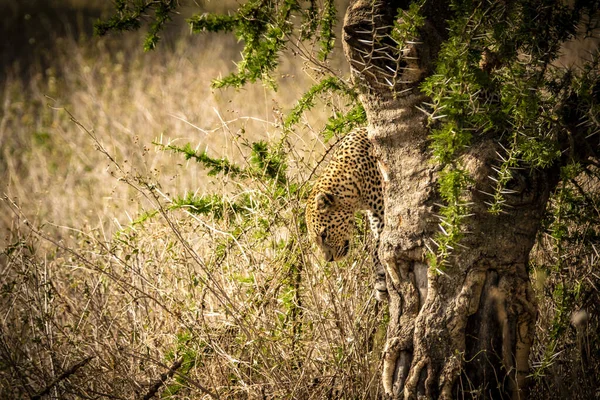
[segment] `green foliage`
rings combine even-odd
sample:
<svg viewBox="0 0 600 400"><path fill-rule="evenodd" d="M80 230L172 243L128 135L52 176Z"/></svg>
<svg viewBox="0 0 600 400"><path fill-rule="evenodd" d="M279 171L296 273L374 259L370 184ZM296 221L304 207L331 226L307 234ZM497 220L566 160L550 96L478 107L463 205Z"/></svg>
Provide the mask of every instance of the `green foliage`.
<svg viewBox="0 0 600 400"><path fill-rule="evenodd" d="M281 55L292 39L301 41L318 40L319 50L314 62L325 61L334 48L335 38L334 30L337 17L337 12L334 0L326 0L322 3L314 1L284 0L269 1L257 0L248 0L240 4L236 12L225 15L206 13L200 13L188 19L193 33L211 32L232 32L244 45L240 60L237 64L237 72L213 81L212 85L216 88L232 87L240 88L247 83L253 83L259 80L272 89L276 89L277 85L272 75L278 66ZM150 19L150 24L144 46L146 50L154 49L159 39L158 33L170 19L171 14L180 6L179 2L172 0L120 0L115 3L116 14L105 21L98 21L95 26L96 34L103 35L112 30L118 31L135 30L140 28L143 20ZM148 13L154 12L153 18L148 18ZM302 21L298 27L295 23L296 19Z"/></svg>
<svg viewBox="0 0 600 400"><path fill-rule="evenodd" d="M199 196L189 193L183 197L179 196L174 198L172 204L169 208L170 210L185 209L193 214L200 215L207 215L219 221L226 217L232 217L235 215L240 215L245 216L254 206L252 198L248 196L244 196L238 197L235 201L231 201L224 197L216 194L211 194Z"/></svg>
<svg viewBox="0 0 600 400"><path fill-rule="evenodd" d="M303 113L311 109L316 105L315 101L318 96L322 95L326 92L333 91L349 93L346 85L336 77L328 77L323 80L306 91L291 111L284 121L284 127L288 129L299 122Z"/></svg>
<svg viewBox="0 0 600 400"><path fill-rule="evenodd" d="M144 43L144 50L148 51L154 49L160 39L159 33L164 28L165 24L171 20L171 14L174 13L178 6L178 2L174 0L135 0L131 1L125 0L115 0L115 6L116 14L105 21L100 20L95 23L94 28L95 34L101 36L107 34L110 30L119 31L128 31L140 29L142 19L148 18L150 22L148 31ZM155 13L153 17L148 17L151 12Z"/></svg>
<svg viewBox="0 0 600 400"><path fill-rule="evenodd" d="M335 41L334 27L335 25L337 13L334 0L325 0L323 8L323 13L321 17L321 37L320 44L321 48L318 55L321 60L325 61L333 49Z"/></svg>
<svg viewBox="0 0 600 400"><path fill-rule="evenodd" d="M505 202L504 197L505 193L509 192L509 190L505 189L507 185L513 178L512 170L518 167L519 161L518 154L513 151L505 157L500 156L503 162L500 167L495 169L497 173L496 178L489 178L495 181L495 191L491 194L493 199L491 203L489 203L489 212L496 215L500 214L502 210L503 204Z"/></svg>
<svg viewBox="0 0 600 400"><path fill-rule="evenodd" d="M237 176L243 173L243 168L231 163L225 158L220 158L220 159L209 157L206 151L199 152L193 149L189 143L188 143L182 147L169 144L165 145L154 142L154 144L160 147L164 150L168 150L176 153L180 153L184 155L186 160L193 159L199 163L208 170L208 176L214 176L220 173L227 175Z"/></svg>
<svg viewBox="0 0 600 400"><path fill-rule="evenodd" d="M428 255L429 267L438 272L443 272L448 266L448 258L454 248L463 236L462 228L462 220L468 216L469 205L463 198L463 192L472 181L468 175L468 173L458 166L448 166L439 174L439 189L445 204L440 206L440 222L439 226L441 231L435 236L434 243L437 247L437 251L431 251Z"/></svg>
<svg viewBox="0 0 600 400"><path fill-rule="evenodd" d="M455 155L461 153L471 145L472 135L470 131L460 129L454 120L443 125L437 129L433 129L430 135L432 142L431 146L434 156L440 163L445 164L450 163L455 159Z"/></svg>
<svg viewBox="0 0 600 400"><path fill-rule="evenodd" d="M425 17L420 13L421 9L425 3L425 0L419 0L410 3L408 10L398 9L398 13L395 19L392 31L390 35L397 43L401 50L405 45L407 40L413 40L418 35L418 31L425 23Z"/></svg>
<svg viewBox="0 0 600 400"><path fill-rule="evenodd" d="M286 158L282 151L282 146L278 145L274 148L270 148L267 142L263 141L253 142L251 150L250 164L257 174L260 173L263 179L276 182L281 185L285 185L287 182L286 173L287 167L286 162Z"/></svg>
<svg viewBox="0 0 600 400"><path fill-rule="evenodd" d="M186 160L193 159L202 165L207 170L209 176L214 176L219 174L223 174L235 178L255 178L260 177L269 180L275 180L281 183L285 183L287 179L285 175L287 168L281 149L282 149L281 143L271 148L265 141L259 141L248 145L251 151L249 159L249 167L244 168L232 163L226 157L218 158L210 157L206 151L199 152L193 149L189 143L182 146L177 146L170 144L165 145L160 143L153 143L164 150L185 155Z"/></svg>
<svg viewBox="0 0 600 400"><path fill-rule="evenodd" d="M248 166L242 167L229 161L226 157L216 158L210 157L206 151L199 152L193 149L189 143L182 146L177 146L170 144L153 143L165 151L183 154L186 160L194 159L207 170L209 176L214 176L222 174L240 183L258 181L265 183L275 198L283 198L297 195L298 185L289 181L286 175L288 154L286 138L284 136L278 143L270 144L264 141L249 143L244 142L244 146L249 148L250 152L247 158ZM185 209L194 214L209 216L218 221L235 217L250 218L257 208L272 207L272 203L245 191L232 199L216 194L209 194L201 196L189 193L182 197L175 197L169 207L170 210Z"/></svg>
<svg viewBox="0 0 600 400"><path fill-rule="evenodd" d="M235 33L239 40L244 41L245 45L242 54L242 59L238 64L238 73L231 74L221 79L213 80L213 87L217 88L230 87L240 88L248 82L253 83L260 79L268 86L274 89L276 85L270 74L277 68L279 61L279 54L283 49L287 41L286 37L291 31L291 25L287 19L292 10L292 6L284 7L280 16L276 20L269 23L269 13L264 2L258 1L252 1L240 10L240 15L237 22ZM199 27L191 20L192 30L198 32Z"/></svg>
<svg viewBox="0 0 600 400"><path fill-rule="evenodd" d="M203 14L192 17L188 22L189 22L194 33L198 33L206 31L209 32L231 32L239 25L239 19L238 15L225 15Z"/></svg>
<svg viewBox="0 0 600 400"><path fill-rule="evenodd" d="M366 114L364 109L359 101L356 93L345 83L336 77L328 77L310 88L298 101L284 121L284 129L290 129L299 122L303 113L313 108L316 104L316 97L322 97L328 93L338 93L347 97L350 105L354 106L346 113L337 112L329 118L324 128L322 134L327 141L334 136L344 134L355 128L366 124Z"/></svg>
<svg viewBox="0 0 600 400"><path fill-rule="evenodd" d="M253 83L259 80L275 90L276 84L270 74L278 67L280 54L285 48L294 30L294 26L291 21L292 16L300 15L305 21L309 19L308 25L304 25L305 29L299 37L308 39L315 31L317 22L314 17L316 12L315 4L311 3L308 9L304 10L297 0L281 0L274 3L257 0L250 0L240 6L235 15L220 15L204 14L193 17L189 20L193 32L198 33L206 31L217 32L223 31L227 32L232 31L240 41L244 42L241 61L237 63L238 72L213 81L213 86L217 88L230 87L240 88L247 83ZM325 18L322 23L326 25L331 19ZM330 32L328 28L322 28L325 33Z"/></svg>
<svg viewBox="0 0 600 400"><path fill-rule="evenodd" d="M327 122L322 130L322 134L326 142L335 136L336 136L345 134L358 127L366 125L367 121L366 113L363 107L360 103L356 103L356 105L346 113L336 112L334 116L329 117Z"/></svg>
<svg viewBox="0 0 600 400"><path fill-rule="evenodd" d="M427 111L431 128L431 147L435 160L443 166L440 187L442 198L457 200L457 191L467 189L463 179L446 179L454 169L461 177L460 157L469 150L472 143L487 138L495 138L504 150L498 154L498 165L495 177L491 177L495 191L491 195L489 211L496 214L503 210L506 195L512 193L506 186L512 181L514 168L544 169L553 166L563 155L564 145L559 138L564 137L569 120L579 119L583 115L589 115L588 122L597 114L597 108L585 100L594 96L592 88L598 81L596 69L592 64L587 66L581 78L574 78L572 73L554 71L549 64L558 57L561 43L572 37L583 13L599 5L578 3L573 8L558 6L551 0L523 1L510 7L502 2L481 3L457 0L450 2L455 17L449 21L449 38L442 44L435 72L422 83L421 90L432 99ZM442 207L443 218L448 209L453 210L451 220L461 222L454 211L468 215L468 207L455 208L449 203ZM443 235L457 240L443 240L441 246L454 247L460 235ZM590 122L590 135L599 127ZM448 251L438 248L438 258ZM403 28L399 41L410 28ZM573 112L573 103L583 109ZM406 19L419 22L409 13ZM539 23L540 19L549 23Z"/></svg>

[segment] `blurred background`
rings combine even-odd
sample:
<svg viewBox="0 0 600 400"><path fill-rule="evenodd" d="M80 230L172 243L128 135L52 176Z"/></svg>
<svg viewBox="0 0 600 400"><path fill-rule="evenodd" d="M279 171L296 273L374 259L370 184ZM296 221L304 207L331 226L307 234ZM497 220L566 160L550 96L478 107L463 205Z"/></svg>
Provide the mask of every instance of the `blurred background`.
<svg viewBox="0 0 600 400"><path fill-rule="evenodd" d="M210 81L233 71L241 49L233 35L192 35L184 19L198 12L225 12L236 5L235 1L189 1L167 28L157 49L148 53L142 50L144 31L109 35L101 38L92 36L94 20L111 14L112 2L101 0L26 0L17 2L2 0L0 4L1 33L0 52L0 193L14 199L33 223L44 224L63 240L67 231L58 227L101 227L108 233L131 220L144 204L128 186L111 178L106 156L95 150L95 142L71 120L65 109L85 127L93 131L100 143L118 160L138 174L151 176L160 183L165 193L202 192L208 182L200 168L181 169L182 157L170 155L158 150L153 142L183 144L187 143L216 157L227 156L239 161L239 149L229 141L241 132L250 140L267 139L279 134L274 127L278 115L289 110L306 88L313 83L301 60L284 60L278 76L279 90L274 92L256 84L240 90L211 90ZM0 244L7 243L15 223L14 212L0 212ZM319 108L308 118L315 124L327 117L326 110ZM339 70L345 69L339 50L331 65ZM309 150L315 153L314 142ZM302 147L305 139L298 137Z"/></svg>

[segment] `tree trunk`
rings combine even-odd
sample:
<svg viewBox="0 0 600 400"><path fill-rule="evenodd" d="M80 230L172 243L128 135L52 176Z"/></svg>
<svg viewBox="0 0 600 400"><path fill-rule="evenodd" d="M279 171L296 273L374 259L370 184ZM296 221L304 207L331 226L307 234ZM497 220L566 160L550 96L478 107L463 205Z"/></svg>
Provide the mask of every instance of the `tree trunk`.
<svg viewBox="0 0 600 400"><path fill-rule="evenodd" d="M523 170L514 179L504 212L499 215L489 214L486 202L493 190L494 167L500 164L501 147L492 140L483 140L473 145L463 158L463 163L474 180L468 195L473 215L465 220L465 229L469 232L461 242L464 247L454 250L449 268L443 273L437 273L428 267L425 257L428 247L436 248L431 239L440 228L436 210L441 202L437 193L436 174L438 167L430 159L425 114L417 109L426 98L417 90L418 83L429 74L446 30L440 16L448 16L447 3L430 1L423 11L427 20L418 40L408 41L401 51L389 34L399 7L407 8L403 2L363 0L351 1L344 23L344 49L369 120L369 133L377 151L385 182L385 226L379 251L380 258L386 267L390 318L383 357L382 384L386 397L397 398L525 398L529 351L533 338L536 309L527 271L527 261L551 190L555 183L549 181L549 175Z"/></svg>

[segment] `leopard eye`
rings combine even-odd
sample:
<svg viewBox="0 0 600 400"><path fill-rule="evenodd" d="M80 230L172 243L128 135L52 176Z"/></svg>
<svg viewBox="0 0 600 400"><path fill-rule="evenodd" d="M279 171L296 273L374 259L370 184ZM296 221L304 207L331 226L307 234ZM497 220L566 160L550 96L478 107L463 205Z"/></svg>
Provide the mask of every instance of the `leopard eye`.
<svg viewBox="0 0 600 400"><path fill-rule="evenodd" d="M322 241L325 241L327 237L327 232L325 231L323 231L320 236Z"/></svg>

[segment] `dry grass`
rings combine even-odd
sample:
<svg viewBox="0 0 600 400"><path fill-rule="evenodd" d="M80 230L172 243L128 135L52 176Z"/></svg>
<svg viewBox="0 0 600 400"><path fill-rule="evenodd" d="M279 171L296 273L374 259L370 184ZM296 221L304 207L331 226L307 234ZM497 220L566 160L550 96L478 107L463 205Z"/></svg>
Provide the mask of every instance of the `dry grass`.
<svg viewBox="0 0 600 400"><path fill-rule="evenodd" d="M142 398L157 394L165 398L378 398L378 370L387 317L371 298L372 269L365 257L366 234L356 239L350 261L327 265L314 256L302 232L305 183L325 148L316 129L333 110L345 107L342 100L330 98L330 107L319 107L297 132L282 137L280 118L312 81L297 60L284 61L278 94L256 85L239 92L210 90L209 79L231 71L239 48L231 38L213 36L191 37L176 31L169 34L156 52L142 53L140 35L98 39L79 35L87 19L66 17L54 34L38 34L31 47L18 53L21 61L5 65L0 83L0 193L0 398ZM597 256L581 252L588 262L576 269L577 260L542 283L538 290L540 313L534 353L535 397L544 398L599 396L593 392L598 330ZM162 150L152 142L193 145L246 166L249 140L280 142L286 154L287 181L272 185L257 175L239 180L224 176L209 177L199 166ZM221 215L197 215L192 208L171 209L176 196L217 194ZM587 296L565 307L555 289L564 281L580 284ZM570 319L572 310L587 312L586 324ZM234 211L233 202L250 198L252 207ZM565 330L553 333L557 314L569 312L560 322ZM73 0L55 4L83 7L93 3ZM540 265L556 262L538 254ZM87 12L97 15L99 2Z"/></svg>
<svg viewBox="0 0 600 400"><path fill-rule="evenodd" d="M217 156L241 157L230 140L243 130L247 138L268 140L280 134L274 124L274 110L289 109L302 90L310 84L310 79L290 63L283 64L280 92L272 93L255 84L237 93L230 91L211 91L210 79L232 71L239 47L232 38L211 35L191 37L180 31L173 34L181 40L166 39L156 52L143 53L139 35L111 38L78 40L69 35L53 38L55 48L40 51L25 75L22 65L11 66L1 87L2 107L0 126L2 191L24 207L34 222L81 227L83 222L93 228L100 226L108 232L114 232L114 219L127 224L127 215L134 216L144 205L129 188L111 178L106 158L94 150L94 143L74 125L60 108L65 107L85 125L97 132L100 140L116 159L141 175L154 175L166 193L203 192L208 182L199 168L181 168L182 159L156 150L152 142L190 143ZM10 213L0 215L1 241L13 227ZM315 134L307 137L304 146L312 150ZM327 110L315 115L313 122L327 116ZM323 146L317 144L317 150L322 152Z"/></svg>
<svg viewBox="0 0 600 400"><path fill-rule="evenodd" d="M363 250L364 238L358 239L350 262L326 265L314 257L302 232L304 183L325 148L314 128L332 112L323 106L298 131L284 137L288 179L282 184L268 184L258 175L238 180L222 176L210 177L197 165L162 150L152 142L184 145L187 141L215 157L225 156L246 167L249 141L281 142L280 117L312 81L294 63L283 63L280 92L273 94L256 85L237 93L209 89L209 80L233 69L230 61L239 49L233 40L214 36L166 39L157 52L143 54L138 34L117 40L80 38L72 33L51 38L56 46L46 52L40 50L28 67L13 64L2 83L0 133L2 192L0 226L2 230L0 320L0 398L146 398L157 393L166 398L310 398L335 397L374 398L377 394L378 367L385 324L371 294L372 274ZM193 209L170 210L177 195L214 193L223 200L221 216L192 214ZM252 207L234 212L231 203L249 197ZM343 107L343 102L332 97L332 107Z"/></svg>
<svg viewBox="0 0 600 400"><path fill-rule="evenodd" d="M162 374L179 361L175 377L160 388L164 398L199 398L211 392L211 397L227 398L268 397L311 398L332 397L375 398L380 348L384 327L370 295L371 271L360 252L354 254L352 264L317 265L296 227L300 226L297 199L284 203L273 197L267 200L279 205L280 212L243 220L244 233L230 232L228 223L196 218L186 213L168 213L125 230L114 239L102 237L99 231L79 232L77 246L68 249L33 227L33 236L21 235L23 242L11 246L4 256L4 292L1 308L4 312L0 356L4 364L0 397L26 397L42 391L76 363L93 358L50 390L55 398L103 397L126 398L147 396ZM34 249L39 237L56 243L56 250L49 258L37 256Z"/></svg>

